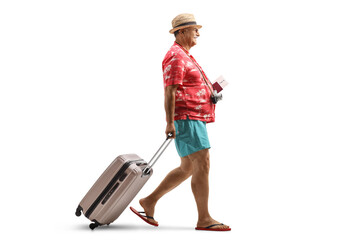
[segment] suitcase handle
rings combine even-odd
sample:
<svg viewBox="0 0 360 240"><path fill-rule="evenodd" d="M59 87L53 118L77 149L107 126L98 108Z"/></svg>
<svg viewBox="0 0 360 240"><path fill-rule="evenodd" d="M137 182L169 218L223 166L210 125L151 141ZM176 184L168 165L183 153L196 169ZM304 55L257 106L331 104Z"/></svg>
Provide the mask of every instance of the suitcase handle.
<svg viewBox="0 0 360 240"><path fill-rule="evenodd" d="M149 171L157 161L166 149L171 142L172 140L172 133L169 133L166 139L157 151L148 163L149 164L145 167L143 171L143 175L148 175L150 173Z"/></svg>

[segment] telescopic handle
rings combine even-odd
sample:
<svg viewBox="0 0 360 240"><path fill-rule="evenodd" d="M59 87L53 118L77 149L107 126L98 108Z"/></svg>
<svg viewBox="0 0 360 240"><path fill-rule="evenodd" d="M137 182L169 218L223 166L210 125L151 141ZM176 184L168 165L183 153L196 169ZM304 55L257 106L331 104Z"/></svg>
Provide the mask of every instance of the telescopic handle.
<svg viewBox="0 0 360 240"><path fill-rule="evenodd" d="M143 170L143 174L145 174L145 175L149 173L149 171L154 165L166 149L171 142L172 140L172 135L173 134L169 133L166 139L154 155L148 163L147 167Z"/></svg>

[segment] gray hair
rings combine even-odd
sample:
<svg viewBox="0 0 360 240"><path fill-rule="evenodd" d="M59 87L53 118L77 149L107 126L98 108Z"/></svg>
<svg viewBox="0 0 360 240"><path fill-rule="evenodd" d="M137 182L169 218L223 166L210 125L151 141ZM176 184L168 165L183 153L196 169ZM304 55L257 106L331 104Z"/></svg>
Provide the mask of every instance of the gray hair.
<svg viewBox="0 0 360 240"><path fill-rule="evenodd" d="M174 32L174 33L175 39L179 33L180 30L178 30Z"/></svg>

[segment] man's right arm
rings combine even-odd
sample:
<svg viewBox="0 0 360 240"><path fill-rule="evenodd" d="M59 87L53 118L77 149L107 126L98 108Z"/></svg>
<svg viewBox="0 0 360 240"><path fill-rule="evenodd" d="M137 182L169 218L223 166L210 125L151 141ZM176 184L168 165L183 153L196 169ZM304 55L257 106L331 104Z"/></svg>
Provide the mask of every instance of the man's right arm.
<svg viewBox="0 0 360 240"><path fill-rule="evenodd" d="M176 91L179 85L170 85L166 87L165 88L165 104L166 118L167 124L165 133L166 133L167 136L170 132L172 134L172 138L175 138L175 127L174 123L175 103L175 99Z"/></svg>

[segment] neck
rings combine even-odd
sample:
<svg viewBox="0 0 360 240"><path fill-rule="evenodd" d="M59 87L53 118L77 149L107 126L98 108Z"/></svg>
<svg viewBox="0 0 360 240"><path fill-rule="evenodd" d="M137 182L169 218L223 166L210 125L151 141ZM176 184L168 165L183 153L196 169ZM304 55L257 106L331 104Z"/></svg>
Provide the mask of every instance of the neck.
<svg viewBox="0 0 360 240"><path fill-rule="evenodd" d="M185 42L183 41L180 40L182 39L176 39L176 43L177 43L182 46L182 47L188 51L190 51L191 46Z"/></svg>

